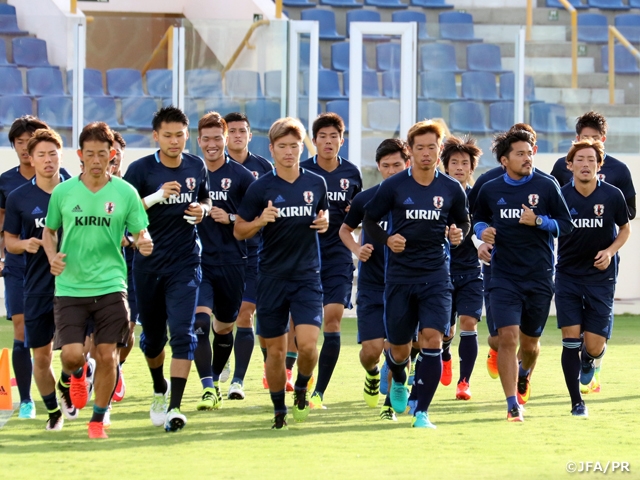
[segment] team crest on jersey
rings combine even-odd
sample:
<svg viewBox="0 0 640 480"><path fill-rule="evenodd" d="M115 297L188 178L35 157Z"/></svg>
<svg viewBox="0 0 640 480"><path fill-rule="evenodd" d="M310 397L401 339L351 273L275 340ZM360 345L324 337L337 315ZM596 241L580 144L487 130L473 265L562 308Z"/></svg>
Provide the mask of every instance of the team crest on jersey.
<svg viewBox="0 0 640 480"><path fill-rule="evenodd" d="M533 207L537 206L539 202L539 195L537 194L530 194L528 197L528 203Z"/></svg>
<svg viewBox="0 0 640 480"><path fill-rule="evenodd" d="M231 179L227 178L223 178L221 181L221 187L223 190L227 190L229 189L232 182L231 183Z"/></svg>
<svg viewBox="0 0 640 480"><path fill-rule="evenodd" d="M187 177L185 181L187 188L191 191L193 191L195 189L196 183L195 178L191 177Z"/></svg>
<svg viewBox="0 0 640 480"><path fill-rule="evenodd" d="M258 179L259 177L259 172L255 171L250 172L252 173L255 179Z"/></svg>
<svg viewBox="0 0 640 480"><path fill-rule="evenodd" d="M106 202L105 205L105 210L107 214L111 214L113 213L115 208L115 204L112 202Z"/></svg>
<svg viewBox="0 0 640 480"><path fill-rule="evenodd" d="M344 178L341 178L339 184L341 189L345 191L348 190L349 186L349 180Z"/></svg>
<svg viewBox="0 0 640 480"><path fill-rule="evenodd" d="M605 181L606 177L606 175L601 173L598 174L598 179L601 181Z"/></svg>
<svg viewBox="0 0 640 480"><path fill-rule="evenodd" d="M434 196L433 199L433 203L436 209L440 209L443 207L443 203L444 203L443 197L439 196Z"/></svg>
<svg viewBox="0 0 640 480"><path fill-rule="evenodd" d="M603 204L595 204L594 207L594 212L596 216L600 217L604 214L604 210L605 208Z"/></svg>
<svg viewBox="0 0 640 480"><path fill-rule="evenodd" d="M313 203L313 192L309 191L305 191L304 193L303 191L303 198L306 203L309 204Z"/></svg>

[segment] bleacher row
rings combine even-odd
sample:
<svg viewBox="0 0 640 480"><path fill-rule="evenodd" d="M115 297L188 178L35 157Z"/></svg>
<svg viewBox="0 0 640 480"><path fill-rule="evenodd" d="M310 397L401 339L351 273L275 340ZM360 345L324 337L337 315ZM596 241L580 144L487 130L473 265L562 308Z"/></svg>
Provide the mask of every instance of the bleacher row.
<svg viewBox="0 0 640 480"><path fill-rule="evenodd" d="M392 8L397 9L411 6L429 9L447 9L454 8L452 4L447 4L445 0L410 0L409 3L405 3L400 0L364 0L364 4L354 0L319 0L319 4L327 6L345 8L360 8L364 6L369 6L381 8ZM612 10L628 10L632 8L640 8L640 0L628 0L628 3L624 3L623 0L586 0L586 4L579 0L569 0L569 3L577 9L587 9L591 8L595 9ZM308 0L284 0L284 6L293 7L312 7L317 5L316 3ZM559 0L546 0L546 6L549 8L554 8L565 9Z"/></svg>

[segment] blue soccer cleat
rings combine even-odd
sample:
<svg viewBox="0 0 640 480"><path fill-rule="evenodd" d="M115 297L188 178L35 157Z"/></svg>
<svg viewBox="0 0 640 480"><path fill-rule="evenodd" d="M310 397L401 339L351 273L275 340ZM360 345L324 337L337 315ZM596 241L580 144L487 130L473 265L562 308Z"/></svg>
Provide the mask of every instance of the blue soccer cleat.
<svg viewBox="0 0 640 480"><path fill-rule="evenodd" d="M389 390L389 369L386 360L385 360L381 369L380 374L380 385L379 390L382 395L387 395Z"/></svg>
<svg viewBox="0 0 640 480"><path fill-rule="evenodd" d="M412 422L412 428L427 428L434 429L438 428L434 424L430 422L427 412L421 411L415 413Z"/></svg>
<svg viewBox="0 0 640 480"><path fill-rule="evenodd" d="M402 413L406 410L408 402L408 393L406 385L402 383L399 383L392 379L390 392L389 394L392 407L396 413Z"/></svg>

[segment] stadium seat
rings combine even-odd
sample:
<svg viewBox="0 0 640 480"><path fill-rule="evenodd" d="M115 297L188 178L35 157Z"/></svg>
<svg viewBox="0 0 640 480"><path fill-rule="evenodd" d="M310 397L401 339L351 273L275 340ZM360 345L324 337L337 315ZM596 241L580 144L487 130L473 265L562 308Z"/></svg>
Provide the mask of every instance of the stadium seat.
<svg viewBox="0 0 640 480"><path fill-rule="evenodd" d="M249 149L252 153L263 157L271 161L271 154L269 148L269 140L267 137L259 135L253 135L251 140L249 144Z"/></svg>
<svg viewBox="0 0 640 480"><path fill-rule="evenodd" d="M46 67L36 67L28 70L26 75L27 81L27 88L28 94L35 96L44 96L46 95L61 96L65 95L62 79L62 73L58 68Z"/></svg>
<svg viewBox="0 0 640 480"><path fill-rule="evenodd" d="M422 70L430 70L456 72L461 72L462 70L458 67L456 62L455 47L451 44L438 43L434 43L420 46L420 62Z"/></svg>
<svg viewBox="0 0 640 480"><path fill-rule="evenodd" d="M141 71L136 69L124 68L118 68L116 69L111 69L106 71L107 88L108 94L117 97L142 97L146 95L143 90Z"/></svg>
<svg viewBox="0 0 640 480"><path fill-rule="evenodd" d="M401 58L401 45L398 43L385 43L376 45L376 67L378 71L385 71L400 70Z"/></svg>
<svg viewBox="0 0 640 480"><path fill-rule="evenodd" d="M303 8L310 7L314 7L317 5L314 3L310 2L307 0L284 0L283 5L287 7Z"/></svg>
<svg viewBox="0 0 640 480"><path fill-rule="evenodd" d="M20 96L25 94L23 87L22 74L20 70L16 67L8 66L0 66L0 95L6 96L9 95L16 95Z"/></svg>
<svg viewBox="0 0 640 480"><path fill-rule="evenodd" d="M463 73L462 76L461 89L462 95L465 99L477 101L496 101L500 100L497 87L495 74L488 72L471 71Z"/></svg>
<svg viewBox="0 0 640 480"><path fill-rule="evenodd" d="M101 70L91 69L84 69L84 96L106 96L103 87L103 79ZM67 70L67 89L70 95L73 95L73 70Z"/></svg>
<svg viewBox="0 0 640 480"><path fill-rule="evenodd" d="M514 123L514 102L496 102L489 105L490 128L497 132L508 131Z"/></svg>
<svg viewBox="0 0 640 480"><path fill-rule="evenodd" d="M638 61L621 43L614 46L615 72L617 74L636 74L640 73L640 69L638 67ZM609 73L609 61L608 46L606 45L602 47L601 55L602 63L602 68L605 73Z"/></svg>
<svg viewBox="0 0 640 480"><path fill-rule="evenodd" d="M200 108L197 101L193 98L185 97L185 104L183 110L187 116L189 121L189 130L196 130L198 122L202 115Z"/></svg>
<svg viewBox="0 0 640 480"><path fill-rule="evenodd" d="M424 8L443 9L450 9L454 8L454 5L447 4L445 0L411 0L411 6L416 6Z"/></svg>
<svg viewBox="0 0 640 480"><path fill-rule="evenodd" d="M126 143L126 148L152 148L153 144L152 140L148 135L131 133L126 133L122 135Z"/></svg>
<svg viewBox="0 0 640 480"><path fill-rule="evenodd" d="M468 70L486 71L496 73L504 73L505 71L502 67L500 48L498 45L490 44L473 44L467 46L467 66Z"/></svg>
<svg viewBox="0 0 640 480"><path fill-rule="evenodd" d="M240 70L229 70L225 76L225 81L227 93L227 96L240 99L252 99L263 98L260 75L258 71Z"/></svg>
<svg viewBox="0 0 640 480"><path fill-rule="evenodd" d="M502 100L509 101L513 101L515 97L515 76L513 72L508 72L500 75L500 96ZM535 96L535 85L533 77L529 75L525 75L524 95L526 102L536 102L538 101Z"/></svg>
<svg viewBox="0 0 640 480"><path fill-rule="evenodd" d="M252 130L268 131L274 121L281 117L280 113L281 107L280 103L270 100L260 99L250 101L245 104L245 113L250 120Z"/></svg>
<svg viewBox="0 0 640 480"><path fill-rule="evenodd" d="M551 8L564 9L565 7L561 4L559 0L546 0L546 4L547 8ZM587 9L590 7L589 6L582 3L581 0L568 0L569 2L574 8L579 9Z"/></svg>
<svg viewBox="0 0 640 480"><path fill-rule="evenodd" d="M400 103L396 100L379 100L368 103L367 107L367 115L369 127L375 130L380 131L389 132L394 134L398 132L400 127Z"/></svg>
<svg viewBox="0 0 640 480"><path fill-rule="evenodd" d="M343 119L345 126L345 132L348 132L349 128L349 100L335 100L327 102L326 107L326 112L332 112L337 114Z"/></svg>
<svg viewBox="0 0 640 480"><path fill-rule="evenodd" d="M350 37L350 24L353 22L381 22L381 15L377 11L371 10L351 10L346 13L346 29L347 37ZM363 39L371 41L385 41L390 39L390 36L378 35L370 35L364 34Z"/></svg>
<svg viewBox="0 0 640 480"><path fill-rule="evenodd" d="M11 125L15 119L25 115L33 115L33 106L31 97L25 96L0 96L0 123L7 125Z"/></svg>
<svg viewBox="0 0 640 480"><path fill-rule="evenodd" d="M536 141L536 145L538 149L537 153L553 153L554 149L552 143L548 140L544 139L540 139L539 136Z"/></svg>
<svg viewBox="0 0 640 480"><path fill-rule="evenodd" d="M361 145L361 165L375 167L376 165L375 158L377 149L380 144L385 138L384 136L380 136L372 137L367 136L362 138Z"/></svg>
<svg viewBox="0 0 640 480"><path fill-rule="evenodd" d="M10 63L8 60L6 53L6 44L4 39L0 37L0 67L5 66L14 66L14 64Z"/></svg>
<svg viewBox="0 0 640 480"><path fill-rule="evenodd" d="M309 70L310 60L310 43L307 41L301 41L299 45L299 71ZM321 54L319 52L318 59L318 68L323 69Z"/></svg>
<svg viewBox="0 0 640 480"><path fill-rule="evenodd" d="M402 0L365 0L365 5L380 8L404 9L408 8L408 4L402 3Z"/></svg>
<svg viewBox="0 0 640 480"><path fill-rule="evenodd" d="M405 11L400 11L392 13L392 22L417 22L418 26L418 41L432 40L432 37L429 36L427 32L427 19L424 13L411 10Z"/></svg>
<svg viewBox="0 0 640 480"><path fill-rule="evenodd" d="M12 38L12 47L14 63L21 67L33 67L50 66L47 54L47 46L45 41L36 38L28 37Z"/></svg>
<svg viewBox="0 0 640 480"><path fill-rule="evenodd" d="M622 0L588 0L588 6L591 8L595 8L607 10L629 10L631 6L624 4Z"/></svg>
<svg viewBox="0 0 640 480"><path fill-rule="evenodd" d="M300 14L301 20L318 21L319 23L319 38L322 40L329 40L340 41L345 39L345 36L338 34L336 28L336 21L334 11L315 8L313 9L302 10Z"/></svg>
<svg viewBox="0 0 640 480"><path fill-rule="evenodd" d="M632 8L640 8L640 0L629 0L629 6Z"/></svg>
<svg viewBox="0 0 640 480"><path fill-rule="evenodd" d="M572 139L566 139L558 142L558 146L557 150L559 153L563 153L565 154L569 151L573 144L574 140Z"/></svg>
<svg viewBox="0 0 640 480"><path fill-rule="evenodd" d="M608 21L606 16L604 15L592 13L583 13L578 16L578 41L588 43L608 43Z"/></svg>
<svg viewBox="0 0 640 480"><path fill-rule="evenodd" d="M350 42L336 42L331 45L331 69L337 71L345 72L349 70L350 48ZM367 63L365 50L363 47L363 61L362 59L363 70L371 70Z"/></svg>
<svg viewBox="0 0 640 480"><path fill-rule="evenodd" d="M392 70L394 71L382 72L382 88L383 96L395 99L400 98L400 90L401 72L398 70Z"/></svg>
<svg viewBox="0 0 640 480"><path fill-rule="evenodd" d="M223 96L221 75L219 71L207 69L194 69L185 71L185 78L186 92L188 96L196 98L202 98L221 97Z"/></svg>
<svg viewBox="0 0 640 480"><path fill-rule="evenodd" d="M144 130L151 130L152 126L151 121L156 111L158 110L157 105L154 99L149 97L127 97L122 100L122 114L123 122L128 128Z"/></svg>
<svg viewBox="0 0 640 480"><path fill-rule="evenodd" d="M562 134L575 134L574 130L567 127L565 107L559 104L547 103L537 103L530 106L530 123L534 130L539 133Z"/></svg>
<svg viewBox="0 0 640 480"><path fill-rule="evenodd" d="M72 128L73 120L73 99L68 96L47 96L37 99L37 116L44 121L50 126L56 128Z"/></svg>
<svg viewBox="0 0 640 480"><path fill-rule="evenodd" d="M348 8L362 8L363 4L358 2L355 0L320 0L320 4L333 7Z"/></svg>
<svg viewBox="0 0 640 480"><path fill-rule="evenodd" d="M634 14L622 14L616 16L614 22L615 26L625 38L634 44L640 43L640 15Z"/></svg>
<svg viewBox="0 0 640 480"><path fill-rule="evenodd" d="M0 3L0 34L5 35L28 35L28 31L24 31L19 28L17 22L16 10L14 6L4 3Z"/></svg>
<svg viewBox="0 0 640 480"><path fill-rule="evenodd" d="M281 98L282 94L282 71L278 70L273 70L265 72L265 96L268 98Z"/></svg>
<svg viewBox="0 0 640 480"><path fill-rule="evenodd" d="M378 82L378 74L374 71L362 71L362 98L378 98L382 97ZM346 71L343 75L344 90L347 96L349 96L349 85L350 72Z"/></svg>
<svg viewBox="0 0 640 480"><path fill-rule="evenodd" d="M240 103L234 100L228 99L208 99L204 101L204 114L213 111L217 112L221 115L224 116L230 113L241 112L241 107ZM193 125L194 129L197 125Z"/></svg>
<svg viewBox="0 0 640 480"><path fill-rule="evenodd" d="M441 118L443 117L442 111L442 107L438 102L432 101L418 100L417 111L418 120L426 119Z"/></svg>
<svg viewBox="0 0 640 480"><path fill-rule="evenodd" d="M442 39L454 41L477 42L481 42L482 40L474 36L474 27L472 14L454 11L452 12L443 12L439 14L439 20L440 36Z"/></svg>
<svg viewBox="0 0 640 480"><path fill-rule="evenodd" d="M489 131L486 126L484 108L482 104L468 101L453 102L449 108L449 128L451 132L470 133L488 133Z"/></svg>
<svg viewBox="0 0 640 480"><path fill-rule="evenodd" d="M420 89L420 98L438 100L460 100L457 91L455 74L452 72L432 71L420 72L421 91Z"/></svg>
<svg viewBox="0 0 640 480"><path fill-rule="evenodd" d="M338 73L332 70L322 70L318 72L318 100L330 100L341 99L345 97L342 93L339 82ZM308 95L309 76L309 72L303 72L303 89L304 95Z"/></svg>
<svg viewBox="0 0 640 480"><path fill-rule="evenodd" d="M117 116L116 103L114 97L102 96L94 97L86 96L84 98L84 118L85 124L97 121L102 121L113 127L124 127L124 125L120 123Z"/></svg>
<svg viewBox="0 0 640 480"><path fill-rule="evenodd" d="M157 98L168 98L172 97L173 73L170 69L154 69L152 70L148 70L145 75L146 78L147 90L150 95Z"/></svg>

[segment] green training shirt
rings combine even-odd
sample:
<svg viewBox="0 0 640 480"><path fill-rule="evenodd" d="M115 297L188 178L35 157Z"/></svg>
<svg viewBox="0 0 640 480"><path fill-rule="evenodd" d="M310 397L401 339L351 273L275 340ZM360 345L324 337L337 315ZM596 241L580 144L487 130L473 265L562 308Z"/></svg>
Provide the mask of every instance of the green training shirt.
<svg viewBox="0 0 640 480"><path fill-rule="evenodd" d="M113 176L107 184L96 193L91 192L77 176L56 186L51 196L46 222L46 227L54 230L63 229L60 252L66 254L64 261L66 266L62 274L55 278L55 296L87 297L98 296L121 291L127 292L127 273L126 264L122 254L121 242L125 229L135 234L148 227L148 219L141 200L137 192L130 184L119 178Z"/></svg>

